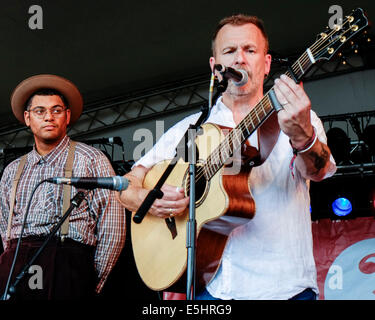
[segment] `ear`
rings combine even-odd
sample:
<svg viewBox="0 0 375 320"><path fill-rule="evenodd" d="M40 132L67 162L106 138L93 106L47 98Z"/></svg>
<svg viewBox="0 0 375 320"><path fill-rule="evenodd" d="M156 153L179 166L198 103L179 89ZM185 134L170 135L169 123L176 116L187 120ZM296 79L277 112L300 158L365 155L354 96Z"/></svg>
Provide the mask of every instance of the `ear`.
<svg viewBox="0 0 375 320"><path fill-rule="evenodd" d="M26 126L29 127L30 125L30 113L26 111L24 111L24 118Z"/></svg>
<svg viewBox="0 0 375 320"><path fill-rule="evenodd" d="M68 109L66 109L67 124L67 127L70 123L71 115L71 111L68 107Z"/></svg>
<svg viewBox="0 0 375 320"><path fill-rule="evenodd" d="M216 61L214 57L210 57L209 62L212 73L214 72L214 68L215 64Z"/></svg>
<svg viewBox="0 0 375 320"><path fill-rule="evenodd" d="M270 54L266 54L265 57L265 74L267 74L267 76L270 72L272 57Z"/></svg>

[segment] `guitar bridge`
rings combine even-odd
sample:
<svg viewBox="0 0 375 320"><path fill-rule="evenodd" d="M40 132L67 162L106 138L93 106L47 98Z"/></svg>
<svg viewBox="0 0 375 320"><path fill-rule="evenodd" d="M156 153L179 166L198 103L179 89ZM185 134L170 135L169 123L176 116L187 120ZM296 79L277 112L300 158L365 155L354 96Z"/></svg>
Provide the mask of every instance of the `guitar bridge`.
<svg viewBox="0 0 375 320"><path fill-rule="evenodd" d="M171 233L172 237L172 239L176 239L175 238L177 235L177 231L175 219L174 217L170 218L166 218L165 221L168 228Z"/></svg>

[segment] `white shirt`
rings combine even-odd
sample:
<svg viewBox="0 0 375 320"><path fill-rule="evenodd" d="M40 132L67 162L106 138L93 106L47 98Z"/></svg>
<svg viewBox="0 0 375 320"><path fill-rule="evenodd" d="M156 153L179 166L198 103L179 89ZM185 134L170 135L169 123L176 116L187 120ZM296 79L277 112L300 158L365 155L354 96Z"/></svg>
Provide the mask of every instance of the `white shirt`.
<svg viewBox="0 0 375 320"><path fill-rule="evenodd" d="M304 179L294 167L294 179L289 167L293 155L288 136L281 132L279 138L268 158L261 166L253 168L250 174L251 191L256 204L256 212L254 218L244 225L235 229L230 235L223 254L221 266L213 280L208 284L207 289L214 297L225 299L288 299L307 288L311 288L318 293L316 270L313 253L310 210L309 181ZM176 145L180 140L191 123L195 123L200 113L189 116L179 122L167 131L147 154L135 164L150 167L162 160L173 158ZM224 105L220 98L212 109L208 122L234 128L235 126L231 110ZM315 113L311 110L311 120L320 141L326 144L326 137L322 123ZM249 140L252 146L258 146L257 134L252 134ZM332 175L335 171L335 163L331 155L331 164L328 176Z"/></svg>

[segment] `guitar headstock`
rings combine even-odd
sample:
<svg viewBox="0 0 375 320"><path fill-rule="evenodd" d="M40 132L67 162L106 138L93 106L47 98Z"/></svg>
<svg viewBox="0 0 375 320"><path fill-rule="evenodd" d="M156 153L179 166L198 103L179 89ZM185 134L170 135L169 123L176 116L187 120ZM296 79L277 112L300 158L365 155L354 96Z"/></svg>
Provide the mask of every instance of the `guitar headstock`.
<svg viewBox="0 0 375 320"><path fill-rule="evenodd" d="M357 8L348 16L346 16L341 25L335 25L332 30L328 28L328 31L320 34L317 41L309 48L313 56L316 61L323 59L330 60L333 55L351 38L362 31L366 27L368 26L368 20L365 14L361 8Z"/></svg>

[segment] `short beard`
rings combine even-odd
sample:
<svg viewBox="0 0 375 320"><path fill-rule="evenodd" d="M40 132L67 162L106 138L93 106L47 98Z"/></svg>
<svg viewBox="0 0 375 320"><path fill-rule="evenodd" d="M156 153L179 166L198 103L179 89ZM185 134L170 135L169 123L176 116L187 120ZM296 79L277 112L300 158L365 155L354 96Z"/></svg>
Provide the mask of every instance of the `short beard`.
<svg viewBox="0 0 375 320"><path fill-rule="evenodd" d="M252 86L248 88L244 89L240 89L242 88L240 87L235 86L232 82L229 82L228 85L226 92L228 95L241 97L248 96L252 96L256 94L256 87Z"/></svg>

